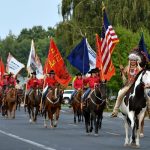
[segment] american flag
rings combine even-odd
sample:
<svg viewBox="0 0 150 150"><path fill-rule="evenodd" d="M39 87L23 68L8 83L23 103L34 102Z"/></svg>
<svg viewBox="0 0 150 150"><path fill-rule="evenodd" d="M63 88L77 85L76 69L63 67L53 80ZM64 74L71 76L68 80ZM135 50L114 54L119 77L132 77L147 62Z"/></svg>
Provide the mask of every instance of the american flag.
<svg viewBox="0 0 150 150"><path fill-rule="evenodd" d="M97 38L97 46L101 60L97 66L98 67L102 70L101 71L103 74L104 79L109 80L110 80L110 79L115 73L115 69L112 62L111 57L111 55L115 46L119 41L119 40L114 30L110 24L109 23L106 12L105 13L105 8L103 11L103 23L101 36L101 40L98 39L98 34L96 38Z"/></svg>

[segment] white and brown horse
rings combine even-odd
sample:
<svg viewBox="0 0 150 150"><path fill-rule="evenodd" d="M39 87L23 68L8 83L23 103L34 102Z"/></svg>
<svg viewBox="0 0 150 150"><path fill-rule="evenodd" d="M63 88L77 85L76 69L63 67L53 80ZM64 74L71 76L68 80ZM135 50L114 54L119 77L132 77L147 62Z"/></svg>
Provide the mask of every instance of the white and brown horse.
<svg viewBox="0 0 150 150"><path fill-rule="evenodd" d="M147 68L140 72L137 76L134 83L133 84L127 92L123 99L122 103L120 107L122 113L124 117L125 129L126 136L125 137L125 146L129 145L135 147L139 147L140 145L140 138L141 124L144 118L145 112L147 108L146 102L147 104L147 101L148 97L149 99L148 92L150 92L150 69ZM128 128L131 127L131 136L129 140L128 133Z"/></svg>
<svg viewBox="0 0 150 150"><path fill-rule="evenodd" d="M47 118L49 119L50 123L50 127L57 127L57 125L60 113L61 106L63 95L62 97L63 93L63 89L60 89L62 88L58 86L56 89L51 89L51 87L48 91L48 94L46 96L44 105L44 109L45 109L43 114L44 114L45 119L44 120L44 127L47 127Z"/></svg>

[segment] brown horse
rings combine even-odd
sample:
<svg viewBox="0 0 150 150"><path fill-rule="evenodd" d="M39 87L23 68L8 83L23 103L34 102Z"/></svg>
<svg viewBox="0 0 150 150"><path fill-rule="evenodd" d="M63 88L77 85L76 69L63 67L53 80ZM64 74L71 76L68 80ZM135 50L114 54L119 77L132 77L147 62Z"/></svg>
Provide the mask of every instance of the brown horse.
<svg viewBox="0 0 150 150"><path fill-rule="evenodd" d="M27 98L27 107L29 115L29 121L30 123L38 121L37 120L37 116L39 111L40 105L42 94L41 89L39 88L35 88L33 89L29 92L29 93L26 98Z"/></svg>
<svg viewBox="0 0 150 150"><path fill-rule="evenodd" d="M48 94L47 93L45 102L44 106L45 104L44 108L45 106L44 117L45 117L44 122L44 126L47 127L47 116L50 121L50 127L57 127L57 125L60 113L61 105L63 96L62 98L62 91L63 91L59 86L55 89L49 89Z"/></svg>
<svg viewBox="0 0 150 150"><path fill-rule="evenodd" d="M101 82L100 84L95 86L94 90L92 90L90 94L86 100L84 101L83 114L85 118L85 121L86 133L92 132L93 130L93 124L95 128L95 135L98 135L98 129L100 129L102 124L103 114L104 109L106 105L106 82Z"/></svg>
<svg viewBox="0 0 150 150"><path fill-rule="evenodd" d="M18 109L20 112L20 108L22 102L23 104L24 96L24 90L20 89L17 89L17 102L16 111Z"/></svg>
<svg viewBox="0 0 150 150"><path fill-rule="evenodd" d="M81 89L79 90L78 90L76 94L72 97L72 104L74 115L74 123L76 123L76 117L78 117L78 121L79 123L82 119L83 122L83 116L81 108L81 97L83 94L83 90Z"/></svg>
<svg viewBox="0 0 150 150"><path fill-rule="evenodd" d="M16 104L17 93L15 88L14 87L10 87L12 88L9 88L5 96L4 97L3 101L4 103L4 108L5 108L7 112L8 118L13 118L14 119L15 118Z"/></svg>

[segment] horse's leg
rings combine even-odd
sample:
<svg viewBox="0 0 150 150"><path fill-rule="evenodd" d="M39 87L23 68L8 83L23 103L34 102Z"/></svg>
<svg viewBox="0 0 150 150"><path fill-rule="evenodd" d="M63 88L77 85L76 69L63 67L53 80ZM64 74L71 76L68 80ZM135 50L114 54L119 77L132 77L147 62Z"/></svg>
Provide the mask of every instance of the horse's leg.
<svg viewBox="0 0 150 150"><path fill-rule="evenodd" d="M142 112L139 116L137 120L137 128L136 141L136 147L140 147L140 135L142 122L142 120L144 124L144 122L145 112Z"/></svg>
<svg viewBox="0 0 150 150"><path fill-rule="evenodd" d="M93 114L95 112L93 112L91 113L90 114L90 132L92 132L93 128L93 121L94 117Z"/></svg>
<svg viewBox="0 0 150 150"><path fill-rule="evenodd" d="M140 137L144 137L144 121L146 114L146 112L145 112L143 120L141 122L141 126Z"/></svg>
<svg viewBox="0 0 150 150"><path fill-rule="evenodd" d="M48 116L50 121L50 128L53 128L54 127L53 122L53 114L51 110L51 108L48 112Z"/></svg>
<svg viewBox="0 0 150 150"><path fill-rule="evenodd" d="M73 106L74 116L74 123L76 123L76 121L77 111L75 106Z"/></svg>
<svg viewBox="0 0 150 150"><path fill-rule="evenodd" d="M14 120L15 116L16 106L16 103L15 103L12 108L12 117Z"/></svg>
<svg viewBox="0 0 150 150"><path fill-rule="evenodd" d="M60 108L59 106L56 110L55 116L56 114L55 119L56 119L54 125L54 127L57 127L59 117L60 113Z"/></svg>
<svg viewBox="0 0 150 150"><path fill-rule="evenodd" d="M32 123L31 114L31 110L30 106L27 106L28 111L29 115L29 122Z"/></svg>
<svg viewBox="0 0 150 150"><path fill-rule="evenodd" d="M129 139L128 134L129 136L128 130L128 126L129 128L128 123L126 117L124 117L124 122L125 134L126 138L125 136L125 141L124 146L128 146L129 142Z"/></svg>
<svg viewBox="0 0 150 150"><path fill-rule="evenodd" d="M131 122L131 133L130 142L131 146L134 146L132 147L136 146L135 135L136 127L135 118L134 120L135 115L134 112L129 112L129 115L128 116Z"/></svg>
<svg viewBox="0 0 150 150"><path fill-rule="evenodd" d="M47 117L48 113L45 109L44 116L44 127L47 128Z"/></svg>
<svg viewBox="0 0 150 150"><path fill-rule="evenodd" d="M94 118L95 133L96 137L98 134L98 129L99 125L100 115L98 114L97 116L95 113Z"/></svg>

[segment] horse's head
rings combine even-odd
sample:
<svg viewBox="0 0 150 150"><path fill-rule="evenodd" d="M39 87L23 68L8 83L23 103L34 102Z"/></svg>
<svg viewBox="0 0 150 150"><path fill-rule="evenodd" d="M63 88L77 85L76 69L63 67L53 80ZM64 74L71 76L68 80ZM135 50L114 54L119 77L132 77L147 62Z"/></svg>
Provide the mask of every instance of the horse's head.
<svg viewBox="0 0 150 150"><path fill-rule="evenodd" d="M105 100L107 96L106 85L106 81L101 81L101 83L96 85L95 87L95 91L98 95L98 92L100 94L102 99Z"/></svg>

